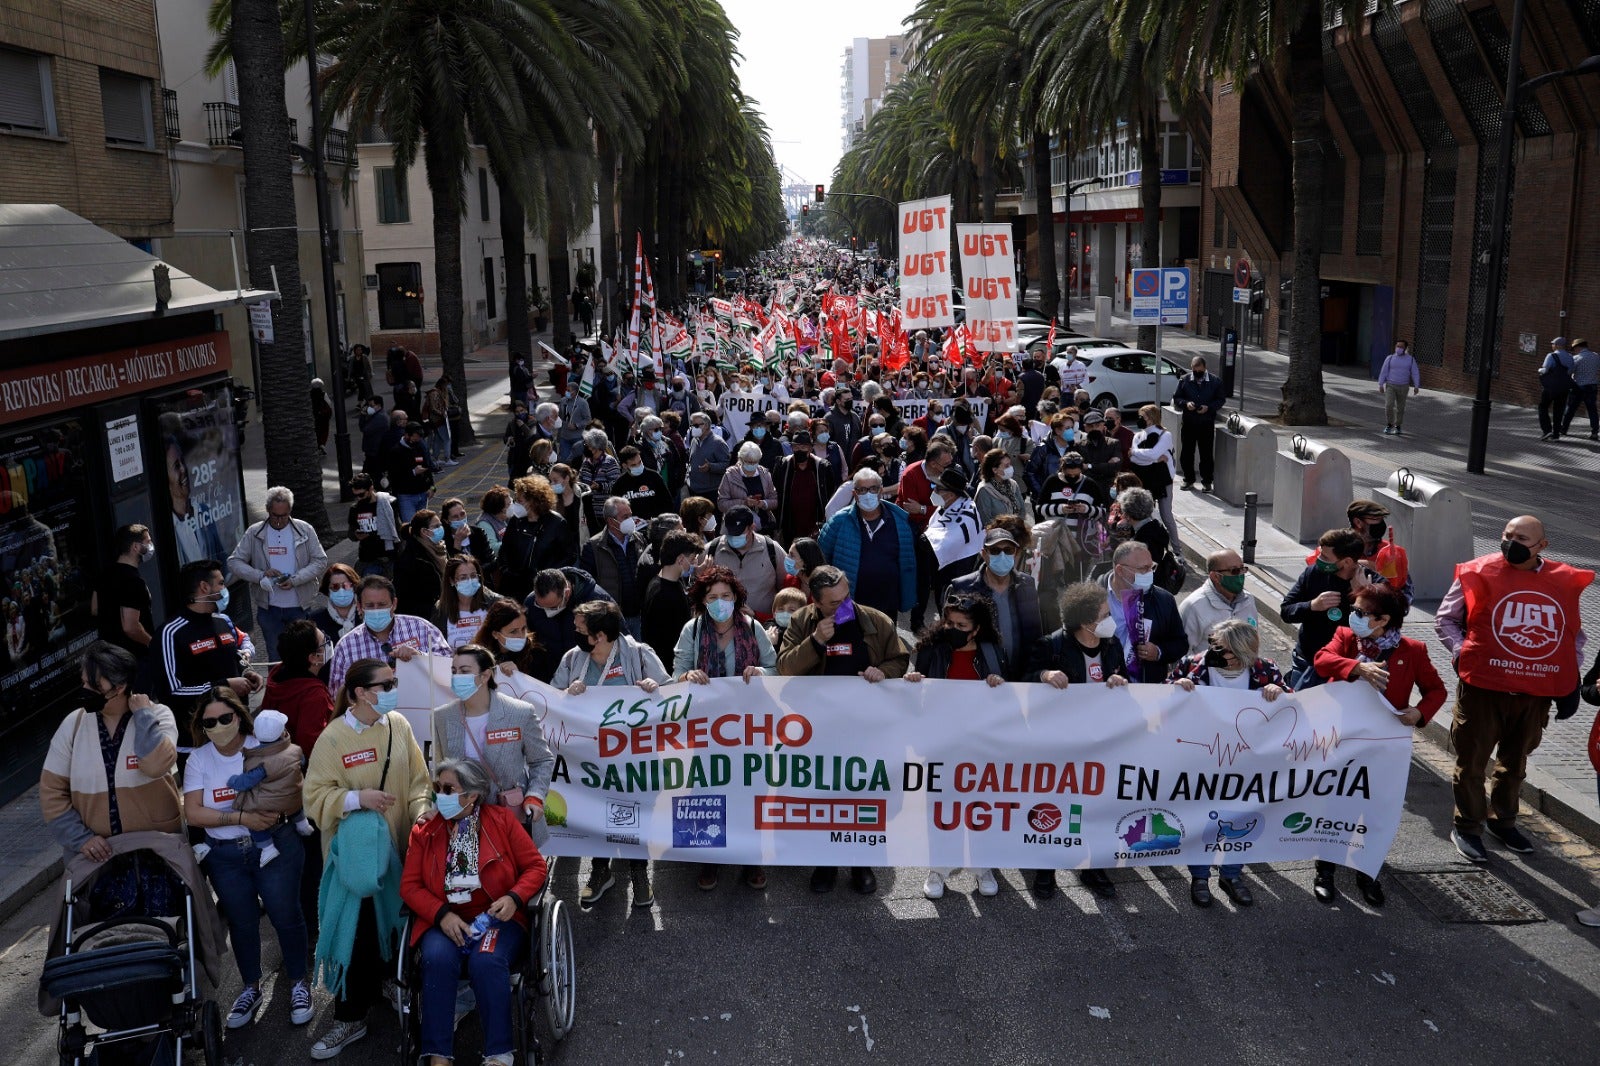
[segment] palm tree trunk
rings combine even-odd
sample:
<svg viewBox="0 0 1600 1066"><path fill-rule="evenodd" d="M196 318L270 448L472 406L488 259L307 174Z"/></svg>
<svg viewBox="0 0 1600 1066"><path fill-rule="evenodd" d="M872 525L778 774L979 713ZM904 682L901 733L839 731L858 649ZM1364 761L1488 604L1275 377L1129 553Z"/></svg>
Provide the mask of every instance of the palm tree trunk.
<svg viewBox="0 0 1600 1066"><path fill-rule="evenodd" d="M452 438L458 447L476 443L466 411L466 388L461 230L462 198L462 172L458 163L444 158L435 148L435 141L429 137L424 146L425 164L432 201L435 262L435 299L442 367L460 392L463 403L459 416L451 425Z"/></svg>
<svg viewBox="0 0 1600 1066"><path fill-rule="evenodd" d="M529 355L530 337L530 316L526 270L525 215L522 205L505 179L501 176L499 188L500 226L505 265L508 360L517 354Z"/></svg>
<svg viewBox="0 0 1600 1066"><path fill-rule="evenodd" d="M665 307L670 305L673 280L672 275L670 253L673 232L682 221L673 215L671 201L671 184L674 177L675 165L664 160L661 177L655 188L655 207L658 224L657 237L651 267L658 303Z"/></svg>
<svg viewBox="0 0 1600 1066"><path fill-rule="evenodd" d="M1036 203L1038 254L1038 273L1041 287L1040 308L1046 315L1057 316L1061 291L1057 277L1055 235L1052 194L1050 138L1047 133L1036 131L1032 139L1032 156L1036 194Z"/></svg>
<svg viewBox="0 0 1600 1066"><path fill-rule="evenodd" d="M567 297L571 290L568 219L571 208L567 192L565 175L551 169L546 169L550 221L547 242L547 253L550 258L552 331L552 345L559 352L566 352L573 341L567 305Z"/></svg>
<svg viewBox="0 0 1600 1066"><path fill-rule="evenodd" d="M1288 51L1289 83L1292 111L1294 226L1292 247L1294 295L1290 327L1290 364L1280 411L1281 420L1290 425L1321 425L1327 422L1321 358L1321 317L1320 288L1321 226L1324 175L1321 148L1324 125L1324 74L1321 38L1321 7L1309 4L1306 15L1290 36Z"/></svg>
<svg viewBox="0 0 1600 1066"><path fill-rule="evenodd" d="M1154 103L1142 117L1140 133L1141 159L1140 195L1142 213L1140 266L1148 268L1160 267L1162 141L1159 128L1159 103ZM1157 343L1158 330L1157 326L1139 326L1137 345L1147 351L1154 351Z"/></svg>
<svg viewBox="0 0 1600 1066"><path fill-rule="evenodd" d="M616 295L620 288L618 229L616 214L617 199L616 178L616 157L609 138L604 132L597 132L596 139L598 162L598 200L600 221L601 295L597 302L602 316L601 331L603 336L609 337L614 326Z"/></svg>
<svg viewBox="0 0 1600 1066"><path fill-rule="evenodd" d="M979 161L979 186L981 205L981 222L993 223L996 211L997 191L997 178L994 165L994 152L986 135L981 141Z"/></svg>
<svg viewBox="0 0 1600 1066"><path fill-rule="evenodd" d="M284 63L285 46L276 0L234 0L231 44L239 85L240 111L246 180L247 262L252 286L271 290L274 266L281 299L272 305L275 342L256 349L260 363L262 432L271 445L266 450L268 484L289 487L295 496L294 514L327 536L331 531L325 503L313 414L308 402L311 374L306 362L302 312L304 297L299 268L295 194L290 168L290 134L285 100Z"/></svg>

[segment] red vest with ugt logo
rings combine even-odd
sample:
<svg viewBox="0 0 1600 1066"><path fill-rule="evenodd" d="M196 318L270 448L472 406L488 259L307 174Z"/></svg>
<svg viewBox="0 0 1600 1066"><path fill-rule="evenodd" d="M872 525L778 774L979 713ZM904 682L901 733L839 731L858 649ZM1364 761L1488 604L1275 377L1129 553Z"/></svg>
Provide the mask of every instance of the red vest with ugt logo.
<svg viewBox="0 0 1600 1066"><path fill-rule="evenodd" d="M1576 640L1580 627L1579 596L1596 574L1547 559L1538 570L1516 570L1497 553L1457 565L1456 574L1466 599L1466 632L1457 663L1460 677L1471 685L1488 690L1554 698L1568 695L1577 688L1580 679Z"/></svg>

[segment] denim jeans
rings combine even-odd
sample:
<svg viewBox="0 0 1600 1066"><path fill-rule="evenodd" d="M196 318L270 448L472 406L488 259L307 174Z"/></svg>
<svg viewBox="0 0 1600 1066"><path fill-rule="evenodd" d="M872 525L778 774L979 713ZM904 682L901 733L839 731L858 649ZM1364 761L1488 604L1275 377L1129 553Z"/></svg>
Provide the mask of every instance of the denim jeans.
<svg viewBox="0 0 1600 1066"><path fill-rule="evenodd" d="M248 836L233 840L210 840L212 849L203 862L229 927L232 949L242 980L249 985L261 980L261 950L258 897L276 931L285 971L292 982L307 977L308 938L300 900L300 884L304 855L301 839L290 824L283 824L274 831L273 838L281 854L264 868L259 862L259 853Z"/></svg>
<svg viewBox="0 0 1600 1066"><path fill-rule="evenodd" d="M397 519L400 524L408 523L418 510L423 509L427 504L429 494L425 492L412 494L396 494Z"/></svg>
<svg viewBox="0 0 1600 1066"><path fill-rule="evenodd" d="M289 622L307 618L309 614L301 607L280 607L263 604L257 612L257 617L263 633L267 661L278 662L277 644L279 637Z"/></svg>
<svg viewBox="0 0 1600 1066"><path fill-rule="evenodd" d="M491 930L496 934L492 952L483 951L479 942L464 957L460 949L437 928L429 928L419 941L421 968L420 1053L424 1056L452 1057L457 984L464 968L474 991L485 1056L505 1054L513 1050L512 1004L510 974L519 957L526 933L514 922L492 924Z"/></svg>
<svg viewBox="0 0 1600 1066"><path fill-rule="evenodd" d="M1218 868L1220 877L1224 879L1234 879L1240 876L1244 868L1244 864L1223 864ZM1192 879L1197 880L1209 880L1210 872L1212 868L1208 865L1190 865L1188 869Z"/></svg>
<svg viewBox="0 0 1600 1066"><path fill-rule="evenodd" d="M436 464L442 464L451 458L452 450L452 438L448 420L428 436L428 449Z"/></svg>

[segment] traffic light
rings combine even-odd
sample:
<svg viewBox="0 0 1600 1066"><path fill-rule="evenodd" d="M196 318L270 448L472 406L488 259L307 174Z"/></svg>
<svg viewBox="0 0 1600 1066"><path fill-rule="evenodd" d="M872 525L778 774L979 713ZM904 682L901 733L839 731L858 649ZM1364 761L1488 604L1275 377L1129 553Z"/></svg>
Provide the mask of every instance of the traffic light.
<svg viewBox="0 0 1600 1066"><path fill-rule="evenodd" d="M809 212L809 204L802 204L802 216L808 216Z"/></svg>
<svg viewBox="0 0 1600 1066"><path fill-rule="evenodd" d="M814 186L815 200L818 204L825 202L825 190L824 185L819 183Z"/></svg>

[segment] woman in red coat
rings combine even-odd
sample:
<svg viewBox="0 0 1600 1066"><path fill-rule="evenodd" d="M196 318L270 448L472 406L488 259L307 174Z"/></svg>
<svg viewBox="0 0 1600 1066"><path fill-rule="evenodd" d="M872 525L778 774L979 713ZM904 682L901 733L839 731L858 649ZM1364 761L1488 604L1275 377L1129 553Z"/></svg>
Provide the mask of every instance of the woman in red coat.
<svg viewBox="0 0 1600 1066"><path fill-rule="evenodd" d="M1387 584L1369 584L1354 594L1348 624L1337 629L1330 642L1315 654L1314 665L1318 674L1331 681L1366 681L1382 693L1399 721L1419 729L1431 719L1446 699L1446 690L1422 642L1401 635L1401 624L1408 608L1404 595ZM1335 863L1317 860L1314 894L1321 903L1332 904L1338 896L1334 881ZM1364 899L1374 907L1382 906L1385 898L1380 881L1357 872L1358 887ZM1422 697L1414 707L1410 705L1413 689L1419 689Z"/></svg>
<svg viewBox="0 0 1600 1066"><path fill-rule="evenodd" d="M546 863L512 809L495 804L485 805L482 797L494 794L488 770L474 759L444 760L437 765L434 784L437 813L413 828L402 877L401 899L414 916L410 943L419 947L421 968L420 1051L428 1066L448 1066L452 1060L456 987L464 969L474 989L484 1041L484 1066L510 1066L514 1057L510 972L525 942L529 923L525 906L546 880Z"/></svg>

